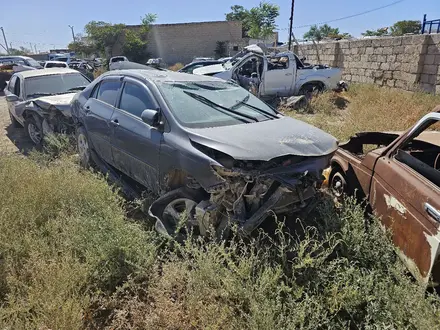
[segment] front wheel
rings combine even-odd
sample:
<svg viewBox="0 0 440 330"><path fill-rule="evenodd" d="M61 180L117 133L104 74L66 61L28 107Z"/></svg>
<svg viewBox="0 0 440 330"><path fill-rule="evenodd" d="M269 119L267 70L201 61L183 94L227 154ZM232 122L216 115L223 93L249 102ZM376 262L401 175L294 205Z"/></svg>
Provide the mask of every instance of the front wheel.
<svg viewBox="0 0 440 330"><path fill-rule="evenodd" d="M43 137L44 139L41 119L37 116L32 116L32 115L25 119L25 129L26 133L28 136L37 147L41 147L43 143Z"/></svg>
<svg viewBox="0 0 440 330"><path fill-rule="evenodd" d="M347 191L347 181L344 174L338 171L338 172L334 173L331 178L330 181L330 187L334 195L340 200Z"/></svg>
<svg viewBox="0 0 440 330"><path fill-rule="evenodd" d="M162 222L168 234L178 239L184 239L190 231L195 234L199 234L198 222L195 215L196 205L203 200L205 196L202 191L184 187L169 192L158 199L151 205L150 212L152 215Z"/></svg>

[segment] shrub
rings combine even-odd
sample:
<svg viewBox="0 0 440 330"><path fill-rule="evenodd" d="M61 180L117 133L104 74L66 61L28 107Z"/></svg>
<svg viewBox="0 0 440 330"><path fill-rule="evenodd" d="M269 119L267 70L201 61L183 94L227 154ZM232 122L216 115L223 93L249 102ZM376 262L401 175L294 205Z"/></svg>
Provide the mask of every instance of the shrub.
<svg viewBox="0 0 440 330"><path fill-rule="evenodd" d="M263 232L252 238L244 238L237 235L227 242L206 238L191 237L182 245L160 239L155 232L146 230L143 225L126 218L123 202L101 177L87 171L82 171L69 159L62 156L40 163L13 154L0 159L0 329L75 329L82 328L137 329L290 329L355 328L370 329L385 328L440 329L439 297L427 293L409 276L394 252L394 247L375 219L364 219L364 209L348 199L342 209L336 210L331 199L323 198L309 219L280 222L274 236Z"/></svg>
<svg viewBox="0 0 440 330"><path fill-rule="evenodd" d="M48 328L55 329L72 329L81 327L83 315L93 297L114 291L121 284L141 272L145 275L153 264L156 252L154 234L145 231L138 225L125 221L121 201L103 180L88 172L81 172L69 161L62 159L41 167L31 160L12 156L0 157L0 179L2 183L0 191L0 268L0 328L23 329Z"/></svg>
<svg viewBox="0 0 440 330"><path fill-rule="evenodd" d="M364 84L360 85L351 85L348 92L336 96L332 93L324 93L313 100L311 105L313 116L300 114L293 112L288 112L287 114L308 122L330 133L341 140L345 140L355 133L362 131L403 131L410 127L425 114L431 112L436 105L440 104L440 96L435 96L430 94L419 92L412 93L394 89L381 88L380 86ZM346 107L346 111L340 111Z"/></svg>

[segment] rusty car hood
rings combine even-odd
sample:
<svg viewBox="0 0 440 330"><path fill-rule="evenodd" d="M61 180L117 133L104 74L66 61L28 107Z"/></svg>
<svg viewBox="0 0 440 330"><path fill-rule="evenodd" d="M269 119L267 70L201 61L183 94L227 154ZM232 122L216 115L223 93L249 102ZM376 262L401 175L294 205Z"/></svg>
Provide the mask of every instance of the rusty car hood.
<svg viewBox="0 0 440 330"><path fill-rule="evenodd" d="M301 121L288 117L282 117L278 119L246 124L196 129L187 129L192 141L224 153L238 160L255 160L268 161L274 158L289 155L314 157L319 156L329 155L335 152L337 148L337 140L329 134L315 127Z"/></svg>

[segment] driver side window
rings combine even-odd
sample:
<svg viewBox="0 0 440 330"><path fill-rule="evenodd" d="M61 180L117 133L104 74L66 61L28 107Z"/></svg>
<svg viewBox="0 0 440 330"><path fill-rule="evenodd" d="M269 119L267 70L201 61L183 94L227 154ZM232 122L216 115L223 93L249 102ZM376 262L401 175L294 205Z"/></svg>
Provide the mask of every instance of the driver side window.
<svg viewBox="0 0 440 330"><path fill-rule="evenodd" d="M147 92L146 89L138 84L135 84L130 82L126 82L121 96L120 104L119 109L123 110L139 118L140 118L143 111L147 109L155 109L156 107L153 100Z"/></svg>

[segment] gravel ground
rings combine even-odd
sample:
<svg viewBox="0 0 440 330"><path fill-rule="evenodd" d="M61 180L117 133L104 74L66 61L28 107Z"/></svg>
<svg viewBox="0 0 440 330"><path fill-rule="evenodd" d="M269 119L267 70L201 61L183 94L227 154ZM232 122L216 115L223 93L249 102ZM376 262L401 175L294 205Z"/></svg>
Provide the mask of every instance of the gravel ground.
<svg viewBox="0 0 440 330"><path fill-rule="evenodd" d="M16 128L12 127L11 122L9 116L7 104L3 93L0 91L0 153L16 153L20 152L26 154L32 149L33 145L30 139L27 137L23 128Z"/></svg>

